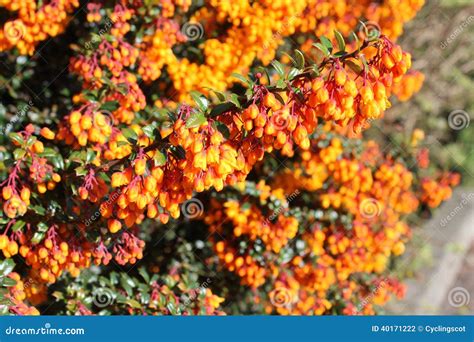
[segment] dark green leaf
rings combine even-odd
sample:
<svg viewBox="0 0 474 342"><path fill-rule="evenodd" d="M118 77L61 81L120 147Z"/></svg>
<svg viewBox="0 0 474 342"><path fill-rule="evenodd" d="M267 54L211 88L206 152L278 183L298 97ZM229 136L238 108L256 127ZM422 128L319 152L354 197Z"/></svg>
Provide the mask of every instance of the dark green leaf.
<svg viewBox="0 0 474 342"><path fill-rule="evenodd" d="M186 127L189 128L199 127L200 126L207 121L206 117L205 117L204 113L200 112L201 111L196 111L189 116L186 121Z"/></svg>
<svg viewBox="0 0 474 342"><path fill-rule="evenodd" d="M14 132L10 132L12 133L9 133L9 136L11 140L16 142L20 144L23 144L24 141L20 134Z"/></svg>
<svg viewBox="0 0 474 342"><path fill-rule="evenodd" d="M76 176L83 176L87 175L87 170L82 166L75 168Z"/></svg>
<svg viewBox="0 0 474 342"><path fill-rule="evenodd" d="M207 109L209 101L207 99L204 95L199 92L195 91L191 91L190 94L193 99L199 108L203 111L204 111Z"/></svg>
<svg viewBox="0 0 474 342"><path fill-rule="evenodd" d="M40 155L41 157L50 158L55 157L58 153L58 152L51 148L47 147L48 148L44 148L44 150Z"/></svg>
<svg viewBox="0 0 474 342"><path fill-rule="evenodd" d="M36 213L42 216L46 213L46 212L45 208L39 205L33 205L35 206L30 206L30 210L31 209Z"/></svg>
<svg viewBox="0 0 474 342"><path fill-rule="evenodd" d="M160 166L165 164L167 159L166 156L166 154L159 150L156 150L155 153L154 158L155 166Z"/></svg>
<svg viewBox="0 0 474 342"><path fill-rule="evenodd" d="M145 281L145 282L149 283L150 279L150 277L145 267L140 267L138 271L139 271L139 273Z"/></svg>
<svg viewBox="0 0 474 342"><path fill-rule="evenodd" d="M342 35L339 31L335 30L334 32L336 39L338 43L339 49L341 51L345 51L345 41Z"/></svg>
<svg viewBox="0 0 474 342"><path fill-rule="evenodd" d="M17 281L11 278L7 277L2 279L1 280L1 285L7 287L15 286L17 282L15 282Z"/></svg>
<svg viewBox="0 0 474 342"><path fill-rule="evenodd" d="M215 124L218 131L227 139L229 138L230 134L229 128L224 123L217 121L216 120Z"/></svg>
<svg viewBox="0 0 474 342"><path fill-rule="evenodd" d="M15 149L13 153L15 160L18 160L22 158L26 155L26 151L24 149L18 148L16 149Z"/></svg>
<svg viewBox="0 0 474 342"><path fill-rule="evenodd" d="M360 74L361 70L362 72L362 67L358 64L350 60L347 60L343 63L353 70L356 74Z"/></svg>
<svg viewBox="0 0 474 342"><path fill-rule="evenodd" d="M138 138L137 134L133 129L129 128L124 128L123 130L122 128L122 133L126 139L133 143L135 143L136 142Z"/></svg>
<svg viewBox="0 0 474 342"><path fill-rule="evenodd" d="M246 79L245 77L241 75L236 73L232 73L231 76L238 79L239 80L245 84L250 85L251 85L251 84L250 80Z"/></svg>
<svg viewBox="0 0 474 342"><path fill-rule="evenodd" d="M300 69L296 68L291 68L289 72L287 78L289 79L287 80L292 80L293 78L299 74L300 74Z"/></svg>
<svg viewBox="0 0 474 342"><path fill-rule="evenodd" d="M156 127L156 123L155 125L154 123L143 127L142 129L146 136L151 139L155 137L154 131Z"/></svg>
<svg viewBox="0 0 474 342"><path fill-rule="evenodd" d="M237 95L235 94L231 94L229 101L233 103L237 108L241 108L241 105Z"/></svg>
<svg viewBox="0 0 474 342"><path fill-rule="evenodd" d="M319 49L319 50L323 52L323 53L326 57L330 56L330 52L329 51L323 44L319 43L316 43L312 45L314 46Z"/></svg>
<svg viewBox="0 0 474 342"><path fill-rule="evenodd" d="M330 53L332 53L333 49L333 46L331 42L327 37L321 35L320 40L324 47L325 46Z"/></svg>
<svg viewBox="0 0 474 342"><path fill-rule="evenodd" d="M26 222L21 220L20 220L16 222L15 223L12 227L12 229L15 233L16 232L20 230L25 226Z"/></svg>
<svg viewBox="0 0 474 342"><path fill-rule="evenodd" d="M99 111L103 111L112 112L116 110L120 107L120 105L118 101L107 101L109 102L105 102L101 107L100 105Z"/></svg>
<svg viewBox="0 0 474 342"><path fill-rule="evenodd" d="M223 113L227 112L232 109L235 108L235 104L231 102L225 102L223 103L217 104L217 105L213 107L210 113L210 117L215 117Z"/></svg>
<svg viewBox="0 0 474 342"><path fill-rule="evenodd" d="M15 266L15 264L13 260L8 258L0 262L0 275L1 277L5 277L9 274L11 273Z"/></svg>
<svg viewBox="0 0 474 342"><path fill-rule="evenodd" d="M272 65L280 76L284 76L284 68L282 64L278 61L275 60L271 62Z"/></svg>
<svg viewBox="0 0 474 342"><path fill-rule="evenodd" d="M303 54L300 50L295 50L296 67L299 69L303 69L305 66L305 58Z"/></svg>
<svg viewBox="0 0 474 342"><path fill-rule="evenodd" d="M89 148L88 150L87 148L86 159L86 163L88 164L92 162L96 157L96 152L93 150Z"/></svg>

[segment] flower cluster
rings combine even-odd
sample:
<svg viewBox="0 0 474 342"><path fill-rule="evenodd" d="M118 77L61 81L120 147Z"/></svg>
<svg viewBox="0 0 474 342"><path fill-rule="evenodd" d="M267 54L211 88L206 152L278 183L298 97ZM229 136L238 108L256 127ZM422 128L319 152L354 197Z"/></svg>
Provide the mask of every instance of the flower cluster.
<svg viewBox="0 0 474 342"><path fill-rule="evenodd" d="M25 304L26 294L28 289L18 273L12 272L7 276L11 279L15 281L15 285L9 288L9 292L5 297L5 299L12 302L8 306L10 312L19 315L40 315L39 311L35 307Z"/></svg>
<svg viewBox="0 0 474 342"><path fill-rule="evenodd" d="M35 0L1 0L0 7L4 7L7 11L19 13L16 19L6 21L0 31L0 51L4 51L16 47L21 54L33 55L36 44L49 38L56 36L62 32L67 24L69 15L79 6L79 1L75 0L58 0L39 5Z"/></svg>
<svg viewBox="0 0 474 342"><path fill-rule="evenodd" d="M0 152L0 249L9 266L0 268L15 270L4 283L11 301L7 311L14 314L38 314L36 308L54 299L52 311L69 314L224 314L243 308L247 312L290 314L373 314L393 296L403 296L404 287L390 271L412 235L405 216L440 205L459 181L458 176L444 172L439 179L431 178L427 150L418 146L425 134L416 129L401 151L382 151L376 141L363 142L362 131L389 109L392 93L404 101L420 88L423 75L410 71L412 57L393 41L402 33L402 26L420 7L423 1L359 1L345 0L247 1L193 3L189 0L153 1L90 1L84 13L74 12L76 1L56 0L39 5L34 1L0 1L0 5L18 13L18 19L7 19L0 37L0 50L8 55L7 63L23 63L17 54L32 54L37 43L60 33L69 21L71 34L59 36L56 43L67 46L67 54L48 66L59 74L57 83L70 81L65 90L51 83L38 95L42 100L22 121L36 120L6 137ZM34 61L3 95L11 103L31 92L21 77L44 84L42 64ZM285 57L290 37L303 46ZM379 22L360 24L360 19ZM223 298L231 304L222 309Z"/></svg>
<svg viewBox="0 0 474 342"><path fill-rule="evenodd" d="M267 313L277 312L281 314L323 314L331 312L336 304L341 305L343 314L373 314L376 307L384 305L393 295L400 297L404 295L404 286L389 271L390 261L405 252L405 244L411 236L411 231L403 218L419 209L421 201L428 201L433 208L450 196L442 191L427 191L429 184L436 184L438 188L446 186L447 192L459 180L457 175L444 176L442 181L430 180L411 171L392 155L382 153L374 142L369 142L361 148L349 148L347 138L334 133L329 125L319 128L319 138L314 141L310 149L300 152L294 164L273 176L270 187L259 182L252 191L250 185L235 188L254 199L243 205L231 198L235 195L221 195L210 203L212 209L204 219L211 234L215 252L224 268L238 275L243 283L259 290L256 301L262 303ZM262 213L271 213L275 201L285 208L270 220ZM302 195L292 202L285 201L285 195L296 192ZM428 199L427 193L437 194L436 198ZM267 295L262 289L271 288ZM220 197L229 199L225 202L220 201Z"/></svg>

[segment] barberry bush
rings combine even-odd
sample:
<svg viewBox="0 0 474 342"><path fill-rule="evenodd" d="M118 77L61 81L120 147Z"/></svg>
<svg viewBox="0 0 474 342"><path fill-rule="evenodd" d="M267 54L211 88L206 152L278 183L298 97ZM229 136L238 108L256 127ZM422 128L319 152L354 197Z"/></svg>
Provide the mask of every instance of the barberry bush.
<svg viewBox="0 0 474 342"><path fill-rule="evenodd" d="M180 0L155 1L1 0L0 43L2 146L0 152L0 250L1 311L5 314L178 314L182 315L261 314L377 314L392 297L403 297L405 287L394 271L411 237L410 219L437 206L451 196L451 188L459 183L459 175L429 166L428 151L419 147L423 131L407 132L406 139L389 148L364 137L364 130L385 114L394 96L405 102L421 87L424 75L411 69L411 55L395 43L405 25L423 5L423 0L384 1L320 0L264 1L202 1Z"/></svg>

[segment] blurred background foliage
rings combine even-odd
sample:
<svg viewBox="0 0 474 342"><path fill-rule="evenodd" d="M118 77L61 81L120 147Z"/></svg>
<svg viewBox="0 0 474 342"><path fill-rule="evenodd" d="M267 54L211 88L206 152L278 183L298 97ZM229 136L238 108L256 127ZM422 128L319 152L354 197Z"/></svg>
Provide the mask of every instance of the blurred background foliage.
<svg viewBox="0 0 474 342"><path fill-rule="evenodd" d="M387 113L383 121L377 122L368 134L382 139L391 144L396 144L401 135L409 134L415 127L425 131L426 138L423 144L430 149L432 163L441 168L461 172L464 185L474 185L474 125L471 121L467 127L457 131L448 126L448 114L459 109L467 112L472 122L474 114L474 0L444 0L442 1L428 1L414 19L406 25L405 33L398 42L413 54L413 69L421 71L426 77L421 91L407 102L393 101L393 107Z"/></svg>

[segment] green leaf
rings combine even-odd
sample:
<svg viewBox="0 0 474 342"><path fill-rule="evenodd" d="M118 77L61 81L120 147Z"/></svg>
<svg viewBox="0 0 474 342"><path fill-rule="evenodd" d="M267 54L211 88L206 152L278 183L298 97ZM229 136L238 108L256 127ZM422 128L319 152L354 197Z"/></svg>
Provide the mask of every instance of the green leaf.
<svg viewBox="0 0 474 342"><path fill-rule="evenodd" d="M204 111L207 109L209 102L205 96L199 92L195 91L191 91L190 94L193 99L199 108L203 111Z"/></svg>
<svg viewBox="0 0 474 342"><path fill-rule="evenodd" d="M115 86L115 88L116 90L123 95L127 95L129 88L129 86L125 83L120 83Z"/></svg>
<svg viewBox="0 0 474 342"><path fill-rule="evenodd" d="M151 139L155 137L154 131L156 127L156 124L154 123L143 127L142 129L146 136Z"/></svg>
<svg viewBox="0 0 474 342"><path fill-rule="evenodd" d="M298 64L296 60L289 54L285 52L283 52L284 55L288 58L289 58L292 63L296 68Z"/></svg>
<svg viewBox="0 0 474 342"><path fill-rule="evenodd" d="M283 77L284 75L284 68L282 64L278 61L275 60L271 62L272 65L275 69L279 75Z"/></svg>
<svg viewBox="0 0 474 342"><path fill-rule="evenodd" d="M103 111L112 112L116 110L120 107L120 105L118 101L109 101L100 106L99 111Z"/></svg>
<svg viewBox="0 0 474 342"><path fill-rule="evenodd" d="M360 42L358 37L356 33L354 32L352 32L350 36L351 40L355 42L357 47L358 51L360 51Z"/></svg>
<svg viewBox="0 0 474 342"><path fill-rule="evenodd" d="M312 45L317 48L321 51L322 51L325 56L326 57L330 56L330 52L329 51L323 44L319 43L316 43Z"/></svg>
<svg viewBox="0 0 474 342"><path fill-rule="evenodd" d="M55 157L58 153L58 152L51 148L47 147L48 148L44 148L44 151L39 155L42 157L46 158L50 158Z"/></svg>
<svg viewBox="0 0 474 342"><path fill-rule="evenodd" d="M347 60L343 63L348 66L349 66L349 68L353 70L356 74L360 74L362 71L362 67L358 64L350 60Z"/></svg>
<svg viewBox="0 0 474 342"><path fill-rule="evenodd" d="M233 94L235 93L231 94L229 101L233 103L237 108L241 108L241 105L239 100L237 94Z"/></svg>
<svg viewBox="0 0 474 342"><path fill-rule="evenodd" d="M236 73L232 73L231 76L238 79L239 80L245 84L249 85L249 86L251 85L251 81L246 78L242 75Z"/></svg>
<svg viewBox="0 0 474 342"><path fill-rule="evenodd" d="M129 145L131 144L127 141L118 141L117 144L118 147Z"/></svg>
<svg viewBox="0 0 474 342"><path fill-rule="evenodd" d="M279 79L276 83L275 86L279 89L284 89L286 88L286 84L284 80L283 79Z"/></svg>
<svg viewBox="0 0 474 342"><path fill-rule="evenodd" d="M135 283L133 281L128 275L124 274L123 273L120 282L120 284L124 289L127 293L127 294L130 298L133 294L133 292L132 288L135 287Z"/></svg>
<svg viewBox="0 0 474 342"><path fill-rule="evenodd" d="M165 164L167 159L166 156L166 154L159 150L156 150L154 156L155 167L156 166L160 166Z"/></svg>
<svg viewBox="0 0 474 342"><path fill-rule="evenodd" d="M16 149L15 149L13 153L15 160L18 160L22 158L26 155L26 151L24 149L18 148Z"/></svg>
<svg viewBox="0 0 474 342"><path fill-rule="evenodd" d="M20 220L16 222L15 223L12 227L12 229L15 233L16 232L20 230L25 226L26 222L21 220Z"/></svg>
<svg viewBox="0 0 474 342"><path fill-rule="evenodd" d="M283 105L285 105L285 101L281 96L279 93L274 93L275 98Z"/></svg>
<svg viewBox="0 0 474 342"><path fill-rule="evenodd" d="M10 134L8 135L11 140L16 142L21 145L22 143L23 145L24 140L21 136L20 134L14 132L10 132L12 133L8 133Z"/></svg>
<svg viewBox="0 0 474 342"><path fill-rule="evenodd" d="M320 75L319 69L318 65L314 64L311 69L311 70L314 74L315 77L316 75L316 77Z"/></svg>
<svg viewBox="0 0 474 342"><path fill-rule="evenodd" d="M196 111L189 116L186 121L186 127L189 128L199 127L200 126L207 121L207 120L203 112L197 111Z"/></svg>
<svg viewBox="0 0 474 342"><path fill-rule="evenodd" d="M80 163L85 159L85 152L83 151L75 151L71 153L68 158L71 162L72 161Z"/></svg>
<svg viewBox="0 0 474 342"><path fill-rule="evenodd" d="M296 67L299 69L303 69L305 66L305 58L303 54L300 50L295 50Z"/></svg>
<svg viewBox="0 0 474 342"><path fill-rule="evenodd" d="M148 293L142 293L140 298L142 303L146 305L148 305L150 301L150 294Z"/></svg>
<svg viewBox="0 0 474 342"><path fill-rule="evenodd" d="M325 46L330 53L332 53L333 49L333 46L331 42L327 37L321 35L320 40L324 47Z"/></svg>
<svg viewBox="0 0 474 342"><path fill-rule="evenodd" d="M96 152L93 150L89 148L88 150L87 148L86 159L86 163L88 164L92 162L96 157Z"/></svg>
<svg viewBox="0 0 474 342"><path fill-rule="evenodd" d="M334 32L339 48L340 51L345 51L345 47L346 47L345 41L342 35L339 31L335 30Z"/></svg>
<svg viewBox="0 0 474 342"><path fill-rule="evenodd" d="M222 102L225 101L226 98L224 93L221 92L214 89L209 88L205 88L208 89L213 92L216 96L218 100Z"/></svg>
<svg viewBox="0 0 474 342"><path fill-rule="evenodd" d="M77 176L83 176L87 175L87 171L84 166L80 166L75 169L76 175Z"/></svg>
<svg viewBox="0 0 474 342"><path fill-rule="evenodd" d="M370 70L369 69L368 63L364 55L362 55L361 54L360 59L364 66L364 70L366 71Z"/></svg>
<svg viewBox="0 0 474 342"><path fill-rule="evenodd" d="M186 155L186 152L182 146L171 146L170 149L171 152L175 157L176 158L180 160L184 159Z"/></svg>
<svg viewBox="0 0 474 342"><path fill-rule="evenodd" d="M230 134L229 128L223 123L218 121L214 122L214 123L218 131L227 139L229 138Z"/></svg>
<svg viewBox="0 0 474 342"><path fill-rule="evenodd" d="M132 129L130 128L124 128L123 130L122 128L122 133L127 140L128 140L134 144L138 139L137 133Z"/></svg>
<svg viewBox="0 0 474 342"><path fill-rule="evenodd" d="M139 273L145 281L145 282L149 283L150 279L150 277L145 267L140 267L138 271Z"/></svg>
<svg viewBox="0 0 474 342"><path fill-rule="evenodd" d="M293 78L299 74L300 74L300 69L296 68L291 68L287 76L288 80L292 80Z"/></svg>
<svg viewBox="0 0 474 342"><path fill-rule="evenodd" d="M37 225L37 230L34 234L31 241L32 241L33 244L36 244L42 241L45 235L49 228L48 225L43 222L42 222Z"/></svg>
<svg viewBox="0 0 474 342"><path fill-rule="evenodd" d="M127 299L125 303L126 304L130 306L135 309L139 309L143 307L142 306L139 302L134 299Z"/></svg>
<svg viewBox="0 0 474 342"><path fill-rule="evenodd" d="M234 108L235 108L235 104L231 102L226 102L218 104L211 109L210 116L211 117L215 117L221 114L229 111Z"/></svg>
<svg viewBox="0 0 474 342"><path fill-rule="evenodd" d="M30 206L30 210L31 209L36 213L39 215L44 216L45 212L46 214L46 209L43 207L39 205L33 205L35 206Z"/></svg>
<svg viewBox="0 0 474 342"><path fill-rule="evenodd" d="M11 259L8 258L0 262L0 275L1 277L5 277L9 274L11 273L15 266L15 262Z"/></svg>
<svg viewBox="0 0 474 342"><path fill-rule="evenodd" d="M9 287L14 286L15 286L17 282L13 279L8 277L1 279L1 286Z"/></svg>
<svg viewBox="0 0 474 342"><path fill-rule="evenodd" d="M48 230L49 228L47 224L43 222L41 222L37 225L38 231L43 232L49 231Z"/></svg>
<svg viewBox="0 0 474 342"><path fill-rule="evenodd" d="M64 166L64 161L63 157L59 154L57 154L57 155L51 158L51 160L53 164L56 169L64 169L65 165Z"/></svg>
<svg viewBox="0 0 474 342"><path fill-rule="evenodd" d="M9 290L7 288L3 287L4 288L0 288L0 305L11 305L11 299L4 297L9 294ZM0 314L1 316L1 312Z"/></svg>

